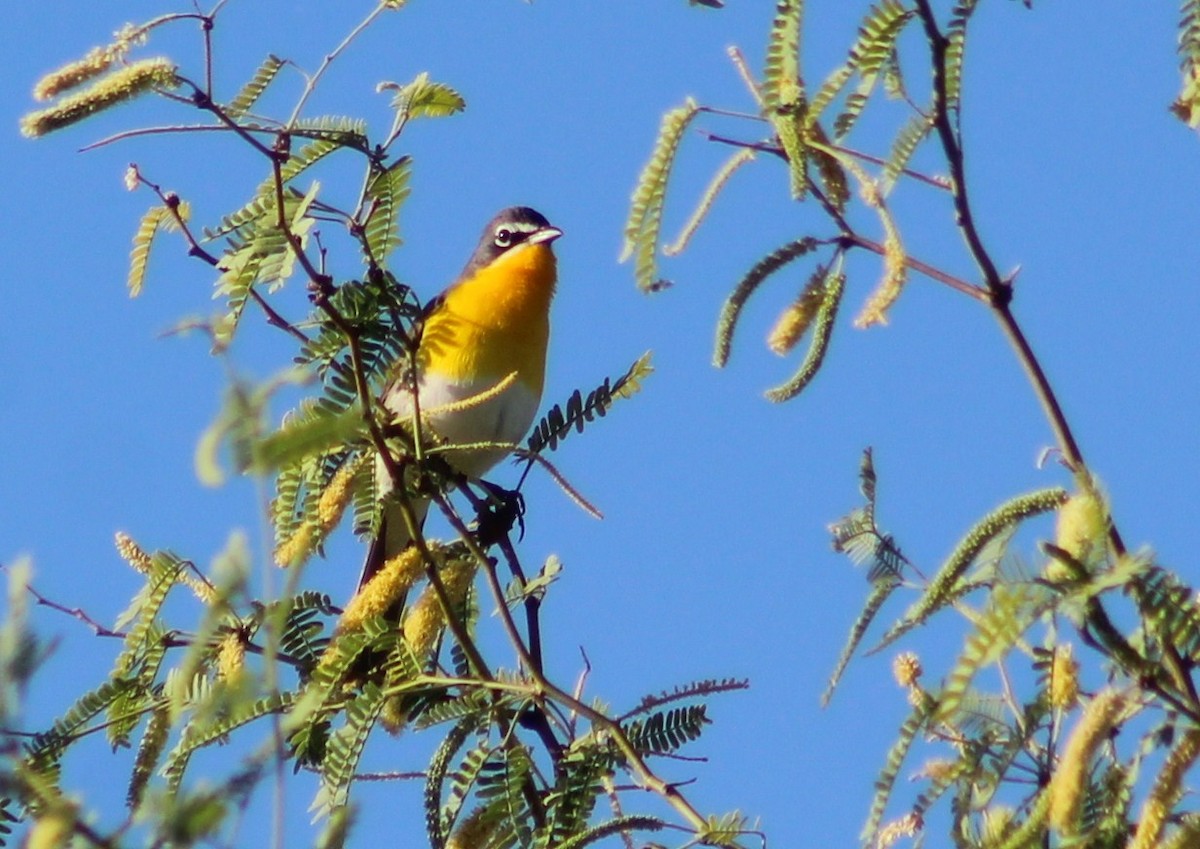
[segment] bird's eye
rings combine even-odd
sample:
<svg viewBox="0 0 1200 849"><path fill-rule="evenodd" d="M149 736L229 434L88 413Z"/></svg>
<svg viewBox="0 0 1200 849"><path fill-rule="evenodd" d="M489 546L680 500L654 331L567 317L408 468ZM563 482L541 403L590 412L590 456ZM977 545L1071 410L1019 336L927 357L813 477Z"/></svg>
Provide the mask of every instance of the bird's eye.
<svg viewBox="0 0 1200 849"><path fill-rule="evenodd" d="M504 248L509 247L512 243L513 237L513 233L508 227L501 227L496 230L494 242L497 247Z"/></svg>

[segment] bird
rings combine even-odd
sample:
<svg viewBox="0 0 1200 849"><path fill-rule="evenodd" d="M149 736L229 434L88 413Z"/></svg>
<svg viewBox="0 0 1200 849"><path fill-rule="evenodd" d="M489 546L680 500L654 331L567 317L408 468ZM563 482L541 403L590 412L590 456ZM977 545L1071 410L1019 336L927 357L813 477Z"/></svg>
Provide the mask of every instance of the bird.
<svg viewBox="0 0 1200 849"><path fill-rule="evenodd" d="M552 245L563 233L538 211L524 205L503 209L486 224L476 249L455 281L426 306L414 362L416 394L423 424L449 445L487 442L517 444L532 426L542 396L550 331L550 309L557 283L557 264ZM412 540L398 503L385 497L393 485L383 460L377 460L375 473L384 503L379 528L371 543L359 582L360 591L388 560L403 551ZM499 446L446 453L450 467L471 479L479 479L510 452ZM392 421L407 422L413 414L413 379L406 377L393 380L384 390L379 401ZM494 389L513 374L516 379L499 393L477 403L448 407ZM423 523L429 500L412 503L418 524Z"/></svg>

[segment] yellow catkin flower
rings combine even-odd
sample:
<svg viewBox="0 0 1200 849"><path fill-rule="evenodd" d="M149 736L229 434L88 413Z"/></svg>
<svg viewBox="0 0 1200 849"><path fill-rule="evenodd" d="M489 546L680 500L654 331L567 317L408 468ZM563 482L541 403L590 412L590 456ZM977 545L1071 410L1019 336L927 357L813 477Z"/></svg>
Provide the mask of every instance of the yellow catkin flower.
<svg viewBox="0 0 1200 849"><path fill-rule="evenodd" d="M199 579L189 574L185 573L181 578L181 582L191 590L196 598L204 604L210 604L216 599L216 593L214 588L208 581Z"/></svg>
<svg viewBox="0 0 1200 849"><path fill-rule="evenodd" d="M919 770L916 777L921 778L927 778L932 781L937 782L951 778L957 769L959 763L955 760L946 758L940 758L927 760Z"/></svg>
<svg viewBox="0 0 1200 849"><path fill-rule="evenodd" d="M889 228L884 244L884 272L881 281L853 322L856 328L865 329L875 325L887 325L887 312L899 296L907 279L907 258L898 234L893 228Z"/></svg>
<svg viewBox="0 0 1200 849"><path fill-rule="evenodd" d="M110 68L125 52L116 45L109 45L104 47L95 47L82 58L67 64L41 78L34 86L33 96L36 100L45 101L95 78Z"/></svg>
<svg viewBox="0 0 1200 849"><path fill-rule="evenodd" d="M131 163L127 168L123 175L123 183L127 191L134 191L140 183L141 178L139 170L136 164Z"/></svg>
<svg viewBox="0 0 1200 849"><path fill-rule="evenodd" d="M235 631L227 634L222 640L218 649L216 661L217 674L219 679L232 683L239 681L245 674L245 645L240 635Z"/></svg>
<svg viewBox="0 0 1200 849"><path fill-rule="evenodd" d="M779 356L784 356L790 352L807 331L820 308L825 296L825 287L821 285L812 285L805 288L798 298L783 311L768 335L767 348Z"/></svg>
<svg viewBox="0 0 1200 849"><path fill-rule="evenodd" d="M493 817L486 817L487 808L481 805L475 808L465 819L460 822L446 842L445 849L477 849L485 844L496 828L497 820Z"/></svg>
<svg viewBox="0 0 1200 849"><path fill-rule="evenodd" d="M1051 706L1064 711L1074 706L1077 701L1079 692L1078 683L1079 662L1073 657L1073 650L1071 644L1055 647L1051 668L1049 698Z"/></svg>
<svg viewBox="0 0 1200 849"><path fill-rule="evenodd" d="M1182 738L1166 759L1143 805L1138 825L1132 842L1128 845L1128 849L1150 849L1157 845L1164 826L1174 807L1179 801L1184 775L1200 754L1200 728L1184 731Z"/></svg>
<svg viewBox="0 0 1200 849"><path fill-rule="evenodd" d="M86 89L64 98L49 108L27 114L20 120L21 131L26 137L35 138L78 122L102 110L134 98L154 88L173 88L179 85L176 66L164 57L138 61L119 69L98 80Z"/></svg>
<svg viewBox="0 0 1200 849"><path fill-rule="evenodd" d="M1095 492L1083 491L1072 495L1058 511L1055 544L1085 565L1103 555L1107 545L1108 517L1104 503Z"/></svg>
<svg viewBox="0 0 1200 849"><path fill-rule="evenodd" d="M1093 756L1109 735L1125 706L1125 695L1119 691L1108 689L1096 695L1086 709L1068 741L1048 789L1050 796L1049 823L1063 836L1072 836L1077 832L1081 802Z"/></svg>
<svg viewBox="0 0 1200 849"><path fill-rule="evenodd" d="M915 836L923 827L923 819L920 813L916 811L912 811L884 826L879 832L875 843L876 849L886 849L891 846L902 837L908 837Z"/></svg>
<svg viewBox="0 0 1200 849"><path fill-rule="evenodd" d="M77 816L77 812L74 806L64 802L59 802L40 814L30 830L24 844L25 849L61 849L67 845L74 832Z"/></svg>
<svg viewBox="0 0 1200 849"><path fill-rule="evenodd" d="M418 658L425 656L432 648L437 638L445 627L446 621L440 602L432 586L428 586L405 616L402 626L405 640ZM457 606L465 598L474 576L476 563L470 559L464 558L450 562L440 573L449 601Z"/></svg>
<svg viewBox="0 0 1200 849"><path fill-rule="evenodd" d="M312 552L316 535L314 527L307 522L303 522L284 542L277 546L274 554L275 564L283 568L301 565Z"/></svg>
<svg viewBox="0 0 1200 849"><path fill-rule="evenodd" d="M896 656L893 661L892 669L895 680L902 687L913 687L918 683L923 671L919 657L913 652L905 652Z"/></svg>
<svg viewBox="0 0 1200 849"><path fill-rule="evenodd" d="M328 534L337 526L353 495L352 480L359 467L359 462L350 462L342 465L334 475L320 496L317 512L319 525L322 535Z"/></svg>
<svg viewBox="0 0 1200 849"><path fill-rule="evenodd" d="M136 571L142 574L148 573L151 567L151 558L128 534L119 530L115 535L115 544L118 554Z"/></svg>
<svg viewBox="0 0 1200 849"><path fill-rule="evenodd" d="M985 846L992 846L999 845L1008 832L1017 814L1011 806L997 804L990 806L982 811L982 827L980 831L981 844Z"/></svg>
<svg viewBox="0 0 1200 849"><path fill-rule="evenodd" d="M346 606L338 625L338 631L356 630L368 619L385 613L424 573L424 563L419 550L413 545L384 563L382 567L350 601Z"/></svg>

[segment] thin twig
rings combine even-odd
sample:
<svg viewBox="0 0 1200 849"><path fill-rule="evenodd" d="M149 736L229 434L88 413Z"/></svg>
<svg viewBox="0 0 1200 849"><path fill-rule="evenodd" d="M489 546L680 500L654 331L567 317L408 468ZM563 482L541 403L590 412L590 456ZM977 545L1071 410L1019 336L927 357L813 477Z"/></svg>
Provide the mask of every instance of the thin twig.
<svg viewBox="0 0 1200 849"><path fill-rule="evenodd" d="M305 87L286 125L289 129L294 126L307 102L314 92L320 80L333 62L340 56L360 34L372 24L375 19L387 9L386 3L380 2L363 20L350 31L342 41L330 53L326 54L316 72L307 79Z"/></svg>
<svg viewBox="0 0 1200 849"><path fill-rule="evenodd" d="M1012 279L1001 277L980 236L970 205L965 174L965 158L959 133L952 123L947 106L946 55L948 40L940 30L930 0L917 0L917 8L930 46L933 69L934 108L933 119L952 177L952 192L957 224L971 255L979 269L992 311L1014 350L1031 384L1067 463L1077 475L1085 475L1087 466L1061 405L1041 365L1011 310L1013 292ZM1195 719L1200 713L1200 698L1187 666L1170 641L1159 639L1163 662L1174 684L1187 699L1186 703L1150 679L1147 687ZM1087 622L1101 631L1117 637L1114 646L1129 646L1112 625L1098 599L1091 599ZM1110 520L1108 528L1109 545L1115 556L1123 556L1127 550L1115 522ZM1129 649L1130 654L1142 661L1141 654Z"/></svg>
<svg viewBox="0 0 1200 849"><path fill-rule="evenodd" d="M1000 276L992 259L984 247L974 219L968 195L962 146L957 132L951 121L947 106L948 102L946 71L946 53L948 41L940 30L930 0L917 0L917 6L931 49L933 76L933 121L949 165L952 184L952 192L957 224L987 288L996 296L1009 285Z"/></svg>
<svg viewBox="0 0 1200 849"><path fill-rule="evenodd" d="M698 131L708 141L768 153L786 160L786 154L781 146L766 142L752 142L724 136L703 129ZM931 176L908 168L902 168L900 173L932 187L947 191L952 190L952 184L944 177ZM825 146L856 158L880 166L887 165L885 159L846 146L830 143Z"/></svg>
<svg viewBox="0 0 1200 849"><path fill-rule="evenodd" d="M931 279L985 303L989 302L988 292L979 287L906 254L905 266ZM881 244L856 233L852 233L843 238L848 247L859 247L881 256L886 252Z"/></svg>

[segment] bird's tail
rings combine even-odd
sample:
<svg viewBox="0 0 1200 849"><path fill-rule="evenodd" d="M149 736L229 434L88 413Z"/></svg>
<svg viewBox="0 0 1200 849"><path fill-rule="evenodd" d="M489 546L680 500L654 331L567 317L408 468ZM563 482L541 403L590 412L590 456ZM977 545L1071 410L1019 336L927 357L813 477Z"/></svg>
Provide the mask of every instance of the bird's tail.
<svg viewBox="0 0 1200 849"><path fill-rule="evenodd" d="M412 541L401 511L397 505L385 510L381 519L379 531L371 543L356 588L356 592L360 591L372 577L380 571L388 560L404 551ZM429 500L413 500L412 506L418 527L423 526L429 506Z"/></svg>

